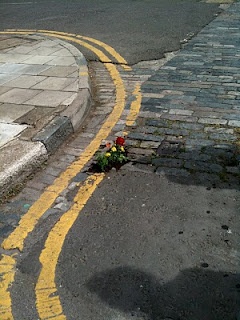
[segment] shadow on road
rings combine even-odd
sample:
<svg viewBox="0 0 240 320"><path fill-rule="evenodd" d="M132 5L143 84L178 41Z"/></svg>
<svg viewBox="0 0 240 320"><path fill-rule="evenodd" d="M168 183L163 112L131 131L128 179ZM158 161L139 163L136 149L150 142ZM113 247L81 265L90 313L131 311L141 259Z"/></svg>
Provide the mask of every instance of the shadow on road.
<svg viewBox="0 0 240 320"><path fill-rule="evenodd" d="M151 320L161 320L165 319L182 320L234 320L238 319L236 316L240 309L239 299L240 293L240 274L235 274L210 271L204 269L195 268L183 270L178 276L171 281L165 283L161 280L152 275L141 270L126 266L123 266L99 273L92 277L87 284L88 289L92 292L97 294L103 301L111 307L126 313L131 313L132 317Z"/></svg>

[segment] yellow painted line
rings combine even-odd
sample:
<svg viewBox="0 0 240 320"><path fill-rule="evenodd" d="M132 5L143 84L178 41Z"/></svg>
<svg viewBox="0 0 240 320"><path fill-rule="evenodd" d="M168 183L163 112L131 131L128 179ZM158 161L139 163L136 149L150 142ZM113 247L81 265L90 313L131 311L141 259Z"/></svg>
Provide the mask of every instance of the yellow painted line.
<svg viewBox="0 0 240 320"><path fill-rule="evenodd" d="M54 181L52 185L47 188L36 202L31 207L25 215L21 219L18 226L16 228L2 243L2 248L6 250L17 249L22 251L25 239L26 239L29 233L31 233L41 217L52 205L61 192L68 186L69 182L84 166L93 156L100 146L102 140L105 140L118 120L124 108L125 102L125 89L122 80L116 67L110 63L111 61L108 57L99 50L83 41L69 37L59 35L58 37L64 39L77 43L93 51L101 60L109 62L105 64L106 69L108 70L116 88L116 102L113 110L95 137L85 150L81 156L72 164ZM15 272L14 268L16 264L16 260L11 256L11 262L7 256L1 262L1 267L4 271L1 281L1 298L4 302L7 308L3 309L0 319L12 319L11 308L11 300L9 291L9 287L14 278ZM28 34L29 32L18 31L0 32L2 34ZM53 33L52 37L56 37Z"/></svg>
<svg viewBox="0 0 240 320"><path fill-rule="evenodd" d="M14 32L15 31L32 32L48 34L49 33L58 35L62 35L67 36L79 38L96 44L101 47L109 53L110 53L122 67L124 69L128 71L132 70L132 68L131 67L127 65L127 62L114 48L107 44L103 42L93 38L80 35L76 34L61 32L57 31L45 30L29 29L31 30L23 29L15 29L17 30L11 29L6 29L6 31Z"/></svg>
<svg viewBox="0 0 240 320"><path fill-rule="evenodd" d="M79 75L82 76L88 76L88 72L79 72Z"/></svg>
<svg viewBox="0 0 240 320"><path fill-rule="evenodd" d="M0 261L0 319L3 320L12 320L13 318L11 310L11 298L9 290L11 285L14 280L14 275L15 261L14 257L5 255L6 254L2 254L2 257Z"/></svg>
<svg viewBox="0 0 240 320"><path fill-rule="evenodd" d="M137 83L133 92L133 95L135 95L135 99L131 104L129 113L126 120L126 124L127 126L131 126L134 125L135 122L140 110L142 98L141 89L141 85L138 83Z"/></svg>
<svg viewBox="0 0 240 320"><path fill-rule="evenodd" d="M104 179L104 174L96 174L91 176L87 179L82 187L80 187L78 192L74 199L74 204L60 219L51 230L45 243L45 247L40 256L40 260L42 267L35 289L36 299L36 306L40 319L50 319L65 320L66 318L63 312L55 283L55 273L58 260L65 238L83 208L99 184Z"/></svg>
<svg viewBox="0 0 240 320"><path fill-rule="evenodd" d="M106 62L105 66L109 72L116 88L116 102L113 110L92 141L83 152L80 158L73 163L57 178L55 180L52 185L47 188L36 202L32 206L24 216L23 216L15 230L3 241L2 248L7 250L14 249L18 249L22 252L24 241L29 233L33 230L38 221L41 217L51 206L62 191L67 188L69 182L84 166L93 156L100 146L102 140L106 139L109 134L121 115L122 111L124 110L125 98L125 90L123 82L115 65ZM101 59L110 62L109 58L99 50L89 44L77 39L65 36L58 35L59 38L77 43L87 48L95 53ZM21 34L26 34L26 32L19 32L15 31L14 33ZM56 35L47 34L54 37Z"/></svg>

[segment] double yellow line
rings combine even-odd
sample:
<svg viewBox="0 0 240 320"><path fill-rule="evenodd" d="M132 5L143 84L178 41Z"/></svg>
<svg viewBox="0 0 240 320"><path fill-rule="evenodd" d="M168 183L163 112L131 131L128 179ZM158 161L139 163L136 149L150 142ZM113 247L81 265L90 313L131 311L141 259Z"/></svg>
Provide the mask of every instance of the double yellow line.
<svg viewBox="0 0 240 320"><path fill-rule="evenodd" d="M91 44L92 42L106 51L121 65L124 70L131 70L126 61L111 47L95 39L78 35L44 30L9 30L0 33L21 34L40 33L51 37L55 37L76 43L92 51L104 64L110 75L114 83L116 90L116 99L114 108L92 141L77 160L73 163L49 186L21 219L17 228L3 241L2 248L6 250L18 249L22 251L27 237L33 230L44 213L51 207L58 196L64 189L68 187L69 182L85 165L93 156L98 149L102 141L108 136L120 117L124 109L126 96L125 88L117 67L112 62L110 58L98 48ZM41 253L39 258L42 266L38 280L35 288L36 300L36 306L40 319L56 319L60 320L65 319L55 283L55 272L59 255L66 236L80 212L98 185L104 179L104 174L96 174L89 177L80 188L74 200L73 206L64 214L49 233L48 237L45 243L45 247ZM2 276L0 280L0 319L4 320L13 319L11 308L11 298L9 290L14 280L15 273L16 259L14 255L10 256L3 253L0 263L0 273ZM131 106L129 114L126 120L127 125L133 124L139 111L141 103L141 99L140 84L137 84L133 93L136 97Z"/></svg>

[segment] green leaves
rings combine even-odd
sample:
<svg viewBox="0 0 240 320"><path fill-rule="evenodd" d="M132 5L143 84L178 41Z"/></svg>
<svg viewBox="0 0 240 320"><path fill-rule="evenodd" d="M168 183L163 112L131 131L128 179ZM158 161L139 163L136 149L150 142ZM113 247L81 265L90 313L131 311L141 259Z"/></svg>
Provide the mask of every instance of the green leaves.
<svg viewBox="0 0 240 320"><path fill-rule="evenodd" d="M99 154L97 158L97 164L101 172L104 172L109 170L113 167L119 167L119 165L121 165L127 162L128 160L127 156L126 151L122 145L115 144L104 153L103 154Z"/></svg>

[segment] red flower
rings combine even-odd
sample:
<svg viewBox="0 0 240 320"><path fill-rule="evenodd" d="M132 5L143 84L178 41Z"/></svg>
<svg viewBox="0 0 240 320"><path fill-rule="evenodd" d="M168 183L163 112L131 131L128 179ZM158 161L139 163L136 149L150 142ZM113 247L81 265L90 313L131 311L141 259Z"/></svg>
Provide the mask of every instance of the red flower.
<svg viewBox="0 0 240 320"><path fill-rule="evenodd" d="M123 146L125 143L125 139L122 137L118 137L116 140L116 144L120 146Z"/></svg>

